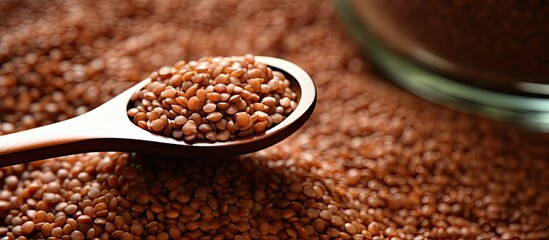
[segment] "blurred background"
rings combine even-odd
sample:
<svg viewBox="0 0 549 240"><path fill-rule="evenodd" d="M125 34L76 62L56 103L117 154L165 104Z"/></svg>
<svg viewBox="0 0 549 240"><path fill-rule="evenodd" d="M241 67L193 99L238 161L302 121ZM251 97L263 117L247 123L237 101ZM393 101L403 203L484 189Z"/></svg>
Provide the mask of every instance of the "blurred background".
<svg viewBox="0 0 549 240"><path fill-rule="evenodd" d="M318 90L318 103L314 114L304 128L288 139L268 149L238 158L197 161L190 159L164 159L119 153L88 153L0 169L0 236L13 238L21 236L31 239L51 235L35 217L39 210L75 219L82 214L87 190L94 187L107 198L126 203L109 210L118 214L126 213L127 226L108 230L95 216L70 228L88 238L101 236L119 238L126 231L134 238L158 237L198 239L351 239L495 238L546 239L549 235L549 136L448 109L423 100L394 85L373 67L346 29L332 1L209 0L199 1L105 1L40 1L0 0L0 135L56 122L82 114L106 101L163 66L170 66L179 60L190 60L209 55L242 55L247 53L284 58L301 66L313 77ZM165 207L181 210L187 205L197 212L192 218L178 217L178 223L147 213L153 202L136 200L139 194L156 196ZM62 212L57 202L38 210L38 203L46 198L51 181L58 183L61 189L55 192L58 201L77 204L80 209L74 213ZM186 202L175 204L164 176L180 176L181 192L189 196ZM213 203L213 214L199 213L199 208L206 205L205 200L227 204L226 212ZM154 227L132 232L130 226L143 226L154 221ZM22 230L22 222L36 221L29 232ZM114 185L111 178L124 180ZM78 178L78 186L68 183ZM77 193L82 194L81 198L70 198Z"/></svg>

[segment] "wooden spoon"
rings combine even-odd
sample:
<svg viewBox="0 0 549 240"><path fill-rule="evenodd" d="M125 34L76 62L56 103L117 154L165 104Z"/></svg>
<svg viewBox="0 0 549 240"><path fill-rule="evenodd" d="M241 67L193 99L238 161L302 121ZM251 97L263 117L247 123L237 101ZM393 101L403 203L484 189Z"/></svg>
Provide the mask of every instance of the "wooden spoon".
<svg viewBox="0 0 549 240"><path fill-rule="evenodd" d="M231 139L224 142L195 142L191 143L155 134L142 129L132 123L127 114L127 106L133 93L143 88L151 79L146 79L120 94L111 100L85 114L60 122L16 133L0 136L0 167L54 157L86 152L105 151L116 151L133 152L183 158L207 158L239 155L259 150L275 144L288 137L302 126L313 112L316 102L316 90L313 82L309 75L298 66L288 61L271 57L255 56L256 61L266 64L274 70L282 71L291 82L291 86L298 96L297 108L283 121L259 135L255 134L248 137Z"/></svg>

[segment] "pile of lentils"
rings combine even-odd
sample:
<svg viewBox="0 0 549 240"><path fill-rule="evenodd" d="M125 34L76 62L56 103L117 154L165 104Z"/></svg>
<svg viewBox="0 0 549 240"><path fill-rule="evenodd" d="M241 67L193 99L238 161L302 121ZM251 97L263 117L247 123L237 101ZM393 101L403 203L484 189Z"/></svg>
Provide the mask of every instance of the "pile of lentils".
<svg viewBox="0 0 549 240"><path fill-rule="evenodd" d="M259 1L255 0L183 1L124 1L90 0L40 1L7 0L0 3L0 134L7 134L71 118L90 110L143 79L151 72L184 59L197 59L202 56L241 56L247 53L284 58L296 63L312 75L318 90L318 100L315 112L304 127L289 138L267 149L240 157L201 160L185 158L176 159L119 152L85 153L7 167L0 169L0 239L349 239L548 239L549 233L549 136L446 109L418 98L398 88L377 73L354 44L337 16L331 1Z"/></svg>
<svg viewBox="0 0 549 240"><path fill-rule="evenodd" d="M144 129L158 134L188 141L207 139L212 142L264 133L267 129L279 123L297 107L297 95L290 87L290 82L281 71L274 71L265 64L256 62L253 55L248 54L244 56L222 57L204 57L196 61L179 61L172 67L163 67L151 73L149 77L151 81L141 90L132 95L128 115L136 125Z"/></svg>

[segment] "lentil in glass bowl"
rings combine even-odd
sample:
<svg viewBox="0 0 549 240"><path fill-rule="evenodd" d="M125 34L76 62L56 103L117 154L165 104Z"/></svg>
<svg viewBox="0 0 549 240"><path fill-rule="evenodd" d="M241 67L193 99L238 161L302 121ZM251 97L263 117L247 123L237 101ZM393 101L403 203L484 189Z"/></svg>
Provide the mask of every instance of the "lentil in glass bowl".
<svg viewBox="0 0 549 240"><path fill-rule="evenodd" d="M515 0L502 2L488 1L429 1L335 0L336 6L351 32L372 60L395 82L414 93L429 100L457 109L543 131L549 131L549 50L547 44L549 37L549 9L543 1L521 1Z"/></svg>

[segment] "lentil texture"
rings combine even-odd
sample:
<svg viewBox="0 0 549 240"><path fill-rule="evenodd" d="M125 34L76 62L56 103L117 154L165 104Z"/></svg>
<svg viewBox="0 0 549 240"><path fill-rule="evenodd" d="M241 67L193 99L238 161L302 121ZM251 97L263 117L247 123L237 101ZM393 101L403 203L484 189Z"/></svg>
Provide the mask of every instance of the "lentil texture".
<svg viewBox="0 0 549 240"><path fill-rule="evenodd" d="M130 108L127 113L135 124L144 129L158 134L188 141L198 140L225 141L229 139L263 133L269 128L279 123L297 107L297 95L290 87L290 82L282 72L273 70L265 64L256 62L253 55L248 54L244 56L222 57L204 57L196 61L185 62L180 60L172 67L163 67L149 75L151 82L138 92L134 93L130 101Z"/></svg>
<svg viewBox="0 0 549 240"><path fill-rule="evenodd" d="M192 159L173 159L114 152L86 153L0 168L0 238L11 239L454 239L549 239L549 137L443 108L417 98L386 81L372 69L337 18L331 1L94 1L63 1L0 1L0 133L5 134L55 122L86 112L157 70L183 59L197 59L202 56L265 55L276 56L295 62L311 74L318 89L317 109L305 126L290 138L265 150L235 158L202 160Z"/></svg>

